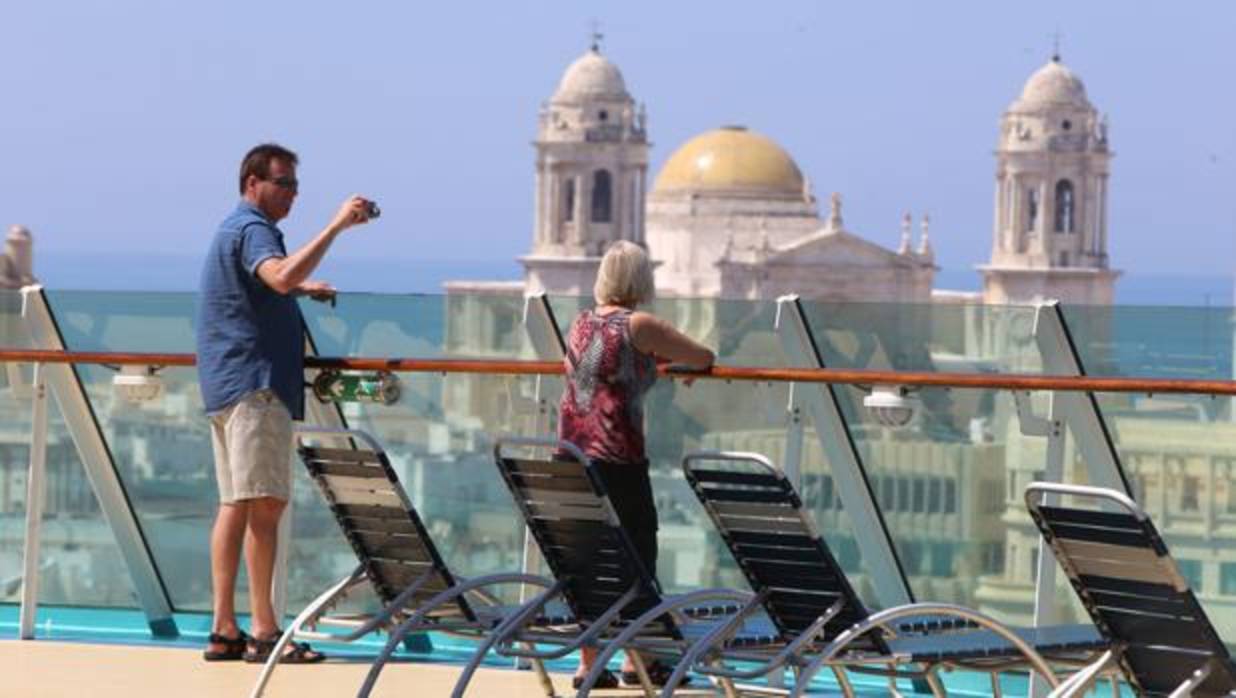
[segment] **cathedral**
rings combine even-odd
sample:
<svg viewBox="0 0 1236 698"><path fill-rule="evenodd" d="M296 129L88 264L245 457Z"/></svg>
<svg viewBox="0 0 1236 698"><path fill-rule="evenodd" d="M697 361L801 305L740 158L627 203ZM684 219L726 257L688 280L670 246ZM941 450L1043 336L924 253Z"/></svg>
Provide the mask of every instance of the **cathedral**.
<svg viewBox="0 0 1236 698"><path fill-rule="evenodd" d="M539 113L535 142L535 203L531 251L519 259L525 273L523 282L449 282L449 294L546 292L552 295L589 297L601 255L610 242L622 239L645 245L656 263L657 295L669 298L770 299L792 292L806 299L833 301L1019 303L1051 298L1074 304L1111 304L1117 271L1108 268L1106 215L1110 158L1106 118L1089 102L1083 82L1055 56L1032 75L1001 117L996 153L994 220L990 261L978 267L983 282L980 293L934 289L935 260L926 216L916 241L908 213L903 217L898 248L888 249L846 227L840 193L829 195L825 212L794 157L773 140L746 126L727 125L702 132L677 148L650 179L646 107L634 99L619 68L594 45L568 67Z"/></svg>

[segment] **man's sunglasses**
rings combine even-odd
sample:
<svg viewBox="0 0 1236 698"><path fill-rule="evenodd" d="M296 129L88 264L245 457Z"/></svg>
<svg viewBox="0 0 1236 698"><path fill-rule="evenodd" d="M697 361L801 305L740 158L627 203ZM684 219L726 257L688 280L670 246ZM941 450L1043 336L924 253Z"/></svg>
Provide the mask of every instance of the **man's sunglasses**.
<svg viewBox="0 0 1236 698"><path fill-rule="evenodd" d="M293 193L297 193L299 181L295 177L286 175L275 178L266 180L273 183L281 188Z"/></svg>

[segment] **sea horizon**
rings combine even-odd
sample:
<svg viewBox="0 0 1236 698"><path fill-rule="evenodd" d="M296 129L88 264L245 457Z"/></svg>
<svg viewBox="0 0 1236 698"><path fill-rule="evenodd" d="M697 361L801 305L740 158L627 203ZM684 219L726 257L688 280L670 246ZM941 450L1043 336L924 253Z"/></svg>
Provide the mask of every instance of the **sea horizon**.
<svg viewBox="0 0 1236 698"><path fill-rule="evenodd" d="M90 252L35 251L34 272L40 283L49 289L70 290L180 292L195 292L202 261L200 255L163 253L133 254ZM402 294L442 294L446 281L521 281L524 272L517 260L493 260L365 258L342 256L328 257L313 276L332 283L339 291ZM1236 287L1232 275L1140 272L1124 271L1115 283L1116 305L1211 307L1232 307ZM981 289L981 277L976 269L945 268L936 272L934 289L973 292Z"/></svg>

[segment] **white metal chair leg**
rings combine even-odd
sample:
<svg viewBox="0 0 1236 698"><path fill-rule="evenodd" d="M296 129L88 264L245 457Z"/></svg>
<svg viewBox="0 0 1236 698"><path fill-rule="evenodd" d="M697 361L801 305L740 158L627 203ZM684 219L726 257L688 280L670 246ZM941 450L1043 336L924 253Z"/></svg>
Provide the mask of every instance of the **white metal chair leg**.
<svg viewBox="0 0 1236 698"><path fill-rule="evenodd" d="M1112 664L1116 661L1116 651L1108 649L1097 660L1067 678L1049 694L1047 698L1068 698L1084 694L1095 680Z"/></svg>
<svg viewBox="0 0 1236 698"><path fill-rule="evenodd" d="M1212 663L1208 660L1204 665L1195 670L1192 675L1169 695L1169 698L1187 698L1192 696L1194 690L1200 686L1208 677L1212 670Z"/></svg>
<svg viewBox="0 0 1236 698"><path fill-rule="evenodd" d="M262 670L251 694L251 698L260 698L283 653L284 649L307 620L314 616L327 606L352 585L359 577L364 575L363 567L357 567L354 571L324 592L304 609L294 620L283 633L274 646Z"/></svg>

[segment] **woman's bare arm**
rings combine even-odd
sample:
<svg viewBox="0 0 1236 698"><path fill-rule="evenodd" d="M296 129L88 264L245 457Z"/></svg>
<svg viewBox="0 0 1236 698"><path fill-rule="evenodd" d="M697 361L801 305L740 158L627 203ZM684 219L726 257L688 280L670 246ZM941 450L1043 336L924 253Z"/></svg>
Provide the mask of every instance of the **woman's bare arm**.
<svg viewBox="0 0 1236 698"><path fill-rule="evenodd" d="M713 351L693 340L660 318L644 312L634 312L630 319L631 338L635 347L642 352L652 354L676 364L680 364L692 368L708 368L715 362L715 355Z"/></svg>

